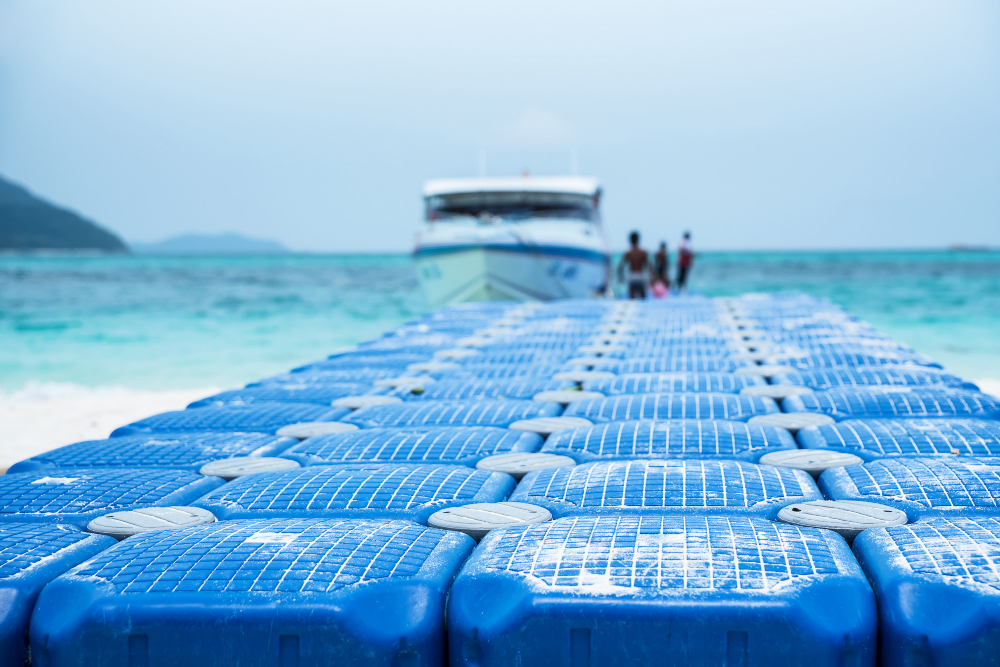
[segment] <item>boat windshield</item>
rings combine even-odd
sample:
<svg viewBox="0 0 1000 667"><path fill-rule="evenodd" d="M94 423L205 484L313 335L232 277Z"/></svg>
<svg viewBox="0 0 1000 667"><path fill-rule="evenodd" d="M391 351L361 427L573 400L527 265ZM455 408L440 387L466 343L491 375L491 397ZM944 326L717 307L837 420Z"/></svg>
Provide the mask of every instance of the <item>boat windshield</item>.
<svg viewBox="0 0 1000 667"><path fill-rule="evenodd" d="M566 218L590 221L598 221L599 193L592 196L583 194L558 192L475 192L434 195L426 198L426 217L428 221L445 220L450 218L471 217L483 220L501 219L505 221L516 221L531 218Z"/></svg>

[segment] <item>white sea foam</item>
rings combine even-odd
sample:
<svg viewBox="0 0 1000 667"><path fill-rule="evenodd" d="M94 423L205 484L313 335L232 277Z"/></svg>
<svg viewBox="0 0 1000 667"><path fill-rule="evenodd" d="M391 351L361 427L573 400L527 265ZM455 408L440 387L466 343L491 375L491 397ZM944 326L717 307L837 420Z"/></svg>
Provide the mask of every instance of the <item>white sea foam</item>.
<svg viewBox="0 0 1000 667"><path fill-rule="evenodd" d="M4 470L13 463L60 446L84 440L105 438L117 427L159 412L182 409L192 401L218 392L219 388L209 387L197 389L158 391L134 390L121 387L99 387L93 388L67 383L51 383L31 382L17 390L0 392L0 470Z"/></svg>

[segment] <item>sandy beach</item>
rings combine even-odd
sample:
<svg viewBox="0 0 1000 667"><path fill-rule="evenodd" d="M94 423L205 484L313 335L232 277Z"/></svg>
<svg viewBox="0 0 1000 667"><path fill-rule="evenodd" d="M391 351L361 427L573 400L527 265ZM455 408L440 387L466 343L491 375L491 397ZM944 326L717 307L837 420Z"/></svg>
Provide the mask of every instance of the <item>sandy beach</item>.
<svg viewBox="0 0 1000 667"><path fill-rule="evenodd" d="M15 392L0 392L0 429L4 443L0 451L0 470L4 470L13 463L60 446L85 440L105 438L117 427L156 413L185 408L190 402L220 391L217 387L167 391L143 391L112 387L104 388L89 388L71 384L35 383ZM980 379L975 381L984 392L1000 397L1000 379Z"/></svg>

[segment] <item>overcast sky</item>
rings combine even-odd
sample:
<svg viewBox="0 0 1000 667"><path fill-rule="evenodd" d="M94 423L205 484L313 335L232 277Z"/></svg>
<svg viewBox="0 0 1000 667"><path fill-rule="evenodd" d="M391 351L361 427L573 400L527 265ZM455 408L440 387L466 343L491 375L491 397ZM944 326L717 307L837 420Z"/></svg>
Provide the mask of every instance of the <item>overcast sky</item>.
<svg viewBox="0 0 1000 667"><path fill-rule="evenodd" d="M600 177L605 187L605 220L618 247L631 227L673 243L687 227L701 249L932 247L955 243L1000 244L1000 4L995 0L693 0L689 2L454 0L336 2L225 0L0 0L0 173L139 242L185 233L235 232L278 240L295 249L325 251L409 250L421 212L420 187L428 177L475 176L483 153L489 175L568 173L575 153L580 173Z"/></svg>

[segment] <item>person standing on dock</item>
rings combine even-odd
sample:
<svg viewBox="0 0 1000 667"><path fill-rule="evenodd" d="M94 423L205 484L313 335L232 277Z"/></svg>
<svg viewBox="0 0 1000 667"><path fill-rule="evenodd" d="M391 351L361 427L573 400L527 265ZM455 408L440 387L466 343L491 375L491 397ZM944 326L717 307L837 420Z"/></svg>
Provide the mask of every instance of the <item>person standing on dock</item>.
<svg viewBox="0 0 1000 667"><path fill-rule="evenodd" d="M645 299L647 280L646 273L649 268L649 259L647 251L639 247L640 237L638 232L634 231L629 235L631 248L623 255L618 267L619 280L623 281L623 275L626 264L628 265L628 293L630 299Z"/></svg>
<svg viewBox="0 0 1000 667"><path fill-rule="evenodd" d="M668 250L666 242L661 242L658 250L654 257L654 280L663 283L664 287L669 288L670 283L669 276L669 261Z"/></svg>
<svg viewBox="0 0 1000 667"><path fill-rule="evenodd" d="M693 263L694 255L690 242L691 235L689 231L685 231L683 238L678 248L678 269L677 286L678 290L682 290L686 289L687 278Z"/></svg>

